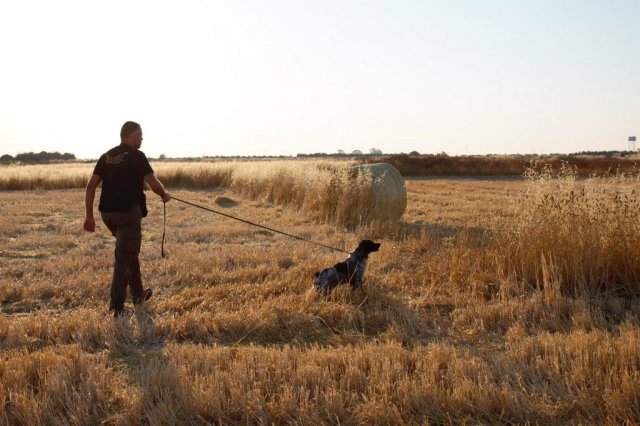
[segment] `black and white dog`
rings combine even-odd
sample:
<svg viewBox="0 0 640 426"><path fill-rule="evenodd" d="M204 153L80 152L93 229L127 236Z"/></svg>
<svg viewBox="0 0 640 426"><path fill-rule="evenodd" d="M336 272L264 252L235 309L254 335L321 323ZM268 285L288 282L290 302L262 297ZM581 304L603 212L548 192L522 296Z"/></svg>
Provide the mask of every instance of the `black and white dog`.
<svg viewBox="0 0 640 426"><path fill-rule="evenodd" d="M362 282L368 257L370 253L379 251L380 243L376 243L370 240L363 240L347 259L342 262L335 264L334 266L315 273L314 284L318 291L327 293L334 289L337 285L349 282L353 290L358 288Z"/></svg>

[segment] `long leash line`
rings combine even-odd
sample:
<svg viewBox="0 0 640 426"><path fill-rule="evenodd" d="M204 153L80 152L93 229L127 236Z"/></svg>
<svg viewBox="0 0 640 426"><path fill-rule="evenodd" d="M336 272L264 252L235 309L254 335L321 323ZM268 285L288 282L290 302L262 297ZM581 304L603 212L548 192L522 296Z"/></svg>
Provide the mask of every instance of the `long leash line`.
<svg viewBox="0 0 640 426"><path fill-rule="evenodd" d="M185 204L211 212L216 214L242 222L254 226L296 239L313 244L336 251L349 254L349 252L330 246L307 239L278 230L265 226L240 218L200 205L184 200L172 196L171 199L181 202ZM164 203L164 222L162 242L162 257L164 257L164 243L166 227L166 203Z"/></svg>

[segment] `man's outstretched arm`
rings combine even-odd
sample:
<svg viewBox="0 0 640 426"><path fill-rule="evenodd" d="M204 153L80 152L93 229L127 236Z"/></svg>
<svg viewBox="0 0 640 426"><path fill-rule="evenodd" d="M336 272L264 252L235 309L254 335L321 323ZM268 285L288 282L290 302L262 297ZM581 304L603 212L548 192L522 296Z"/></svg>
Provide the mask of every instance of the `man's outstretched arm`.
<svg viewBox="0 0 640 426"><path fill-rule="evenodd" d="M169 201L171 198L160 181L157 178L154 173L150 173L145 175L144 179L153 192L160 196L165 203Z"/></svg>

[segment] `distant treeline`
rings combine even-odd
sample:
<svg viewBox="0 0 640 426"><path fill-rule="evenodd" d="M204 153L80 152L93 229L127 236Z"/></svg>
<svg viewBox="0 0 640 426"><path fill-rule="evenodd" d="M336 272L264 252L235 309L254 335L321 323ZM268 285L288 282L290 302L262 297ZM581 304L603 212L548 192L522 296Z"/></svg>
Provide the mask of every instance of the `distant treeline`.
<svg viewBox="0 0 640 426"><path fill-rule="evenodd" d="M619 172L630 173L639 173L640 159L637 152L623 151L593 151L565 154L538 155L534 154L512 155L488 155L450 156L443 152L438 154L420 154L414 151L408 154L399 154L377 155L370 153L365 154L358 151L347 154L341 152L330 154L325 153L299 154L295 156L302 159L313 158L347 158L364 163L386 162L396 167L403 176L522 176L527 169L549 167L553 170L559 170L563 166L570 166L578 175L603 174ZM43 151L38 153L31 152L18 154L14 157L7 154L0 156L0 164L40 164L76 161L75 155L70 153L48 152ZM223 157L171 158L161 155L159 161L211 161L231 159L242 160L291 159L291 156L267 157L262 156L242 157Z"/></svg>
<svg viewBox="0 0 640 426"><path fill-rule="evenodd" d="M0 156L0 163L5 164L17 163L32 164L36 164L56 162L60 162L76 160L75 154L70 153L48 152L42 151L38 153L31 152L18 154L14 157L8 154Z"/></svg>
<svg viewBox="0 0 640 426"><path fill-rule="evenodd" d="M552 171L558 171L563 167L571 167L576 174L584 176L594 174L601 175L618 172L631 173L639 173L640 157L628 155L616 157L612 156L566 155L548 155L543 156L533 155L487 156L463 156L427 155L413 156L404 154L373 157L367 156L362 158L363 163L387 162L396 167L403 176L522 176L525 171L530 168L539 169L543 167L550 167Z"/></svg>

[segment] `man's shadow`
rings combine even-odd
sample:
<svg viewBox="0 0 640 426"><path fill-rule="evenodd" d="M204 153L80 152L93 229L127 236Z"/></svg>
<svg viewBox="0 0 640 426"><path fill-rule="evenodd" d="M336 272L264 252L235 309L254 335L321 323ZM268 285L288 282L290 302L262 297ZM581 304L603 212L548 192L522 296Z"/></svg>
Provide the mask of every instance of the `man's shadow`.
<svg viewBox="0 0 640 426"><path fill-rule="evenodd" d="M190 391L188 383L181 379L180 368L167 350L164 335L157 330L154 322L156 314L143 307L134 310L130 316L123 318L114 318L113 333L108 342L110 362L115 371L123 372L127 377L127 383L137 390L136 404L141 410L129 419L121 418L125 423L136 424L179 424L191 418L192 414L188 412Z"/></svg>
<svg viewBox="0 0 640 426"><path fill-rule="evenodd" d="M158 332L154 322L156 314L150 311L144 306L137 307L127 315L113 319L113 333L107 337L106 345L109 350L109 356L117 366L125 366L150 350L155 351L161 350L164 346L164 336Z"/></svg>

